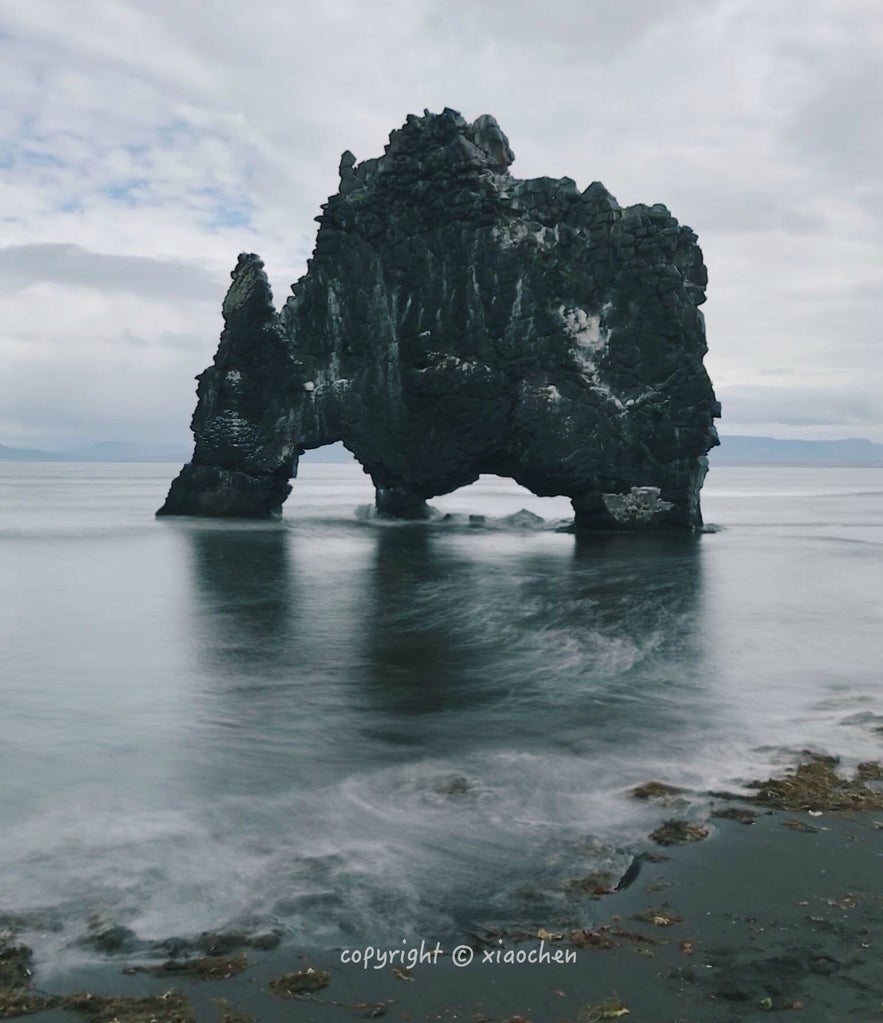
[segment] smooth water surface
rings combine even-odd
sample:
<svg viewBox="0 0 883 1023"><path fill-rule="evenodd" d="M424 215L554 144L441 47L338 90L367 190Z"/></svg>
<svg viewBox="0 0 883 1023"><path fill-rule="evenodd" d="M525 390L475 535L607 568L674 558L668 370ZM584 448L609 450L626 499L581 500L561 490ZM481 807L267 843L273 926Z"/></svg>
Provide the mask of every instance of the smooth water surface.
<svg viewBox="0 0 883 1023"><path fill-rule="evenodd" d="M551 526L570 512L566 499L536 499L506 480L491 478L433 503L453 518L426 524L387 524L355 515L373 496L358 465L303 464L282 523L254 525L153 519L177 466L21 463L0 465L0 917L15 916L42 959L60 963L91 954L80 944L95 921L126 925L145 941L227 927L278 928L307 944L444 938L476 925L538 925L591 912L568 896L566 882L601 867L621 871L667 810L629 798L628 787L655 778L689 789L677 813L702 817L710 790L735 788L790 763L803 747L841 754L846 765L883 754L880 637L883 633L883 469L733 468L713 469L704 492L704 518L723 530L698 537L598 536L580 540ZM546 518L549 528L516 528L499 520L524 506ZM468 513L487 515L485 524L469 525Z"/></svg>

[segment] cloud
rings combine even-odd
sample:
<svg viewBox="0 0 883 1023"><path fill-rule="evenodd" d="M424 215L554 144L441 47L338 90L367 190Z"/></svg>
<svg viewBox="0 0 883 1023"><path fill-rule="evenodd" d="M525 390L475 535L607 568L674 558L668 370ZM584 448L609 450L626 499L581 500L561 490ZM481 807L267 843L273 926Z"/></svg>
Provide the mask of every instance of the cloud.
<svg viewBox="0 0 883 1023"><path fill-rule="evenodd" d="M206 301L219 301L219 281L204 268L178 261L139 256L113 255L91 252L73 244L43 243L0 247L0 294L23 290L37 282L49 282L87 287L100 291L125 292L136 296L161 297L165 300Z"/></svg>
<svg viewBox="0 0 883 1023"><path fill-rule="evenodd" d="M878 425L880 409L875 396L844 388L780 385L736 385L721 390L726 422L745 424L775 422L790 426L842 426L874 428ZM874 382L879 385L883 384L883 378Z"/></svg>
<svg viewBox="0 0 883 1023"><path fill-rule="evenodd" d="M792 406L786 395L760 387L777 372L796 395L814 393L819 425L838 413L816 393L830 388L862 412L869 430L883 427L883 409L877 399L883 364L877 325L883 317L883 188L878 178L882 128L874 101L883 89L883 28L877 0L810 0L661 0L652 4L615 0L562 0L553 7L526 0L472 3L443 0L332 0L309 6L266 0L258 13L232 0L190 5L171 0L81 0L72 19L68 0L6 6L0 45L0 138L0 354L6 371L0 401L42 387L57 360L59 384L50 402L20 400L13 425L21 437L41 429L49 408L71 407L70 427L102 439L120 417L97 390L95 366L69 356L77 344L114 366L116 394L130 390L131 421L147 432L190 421L193 373L210 361L221 325L218 307L238 251L257 251L264 259L279 303L305 267L321 202L336 189L339 155L348 147L361 159L377 155L406 114L450 105L470 117L493 112L513 142L518 176L569 175L583 185L601 179L623 203L661 201L699 233L710 271L708 367L725 402L752 415ZM92 403L73 415L80 392Z"/></svg>
<svg viewBox="0 0 883 1023"><path fill-rule="evenodd" d="M201 365L202 357L186 350L133 344L131 338L93 338L82 334L59 337L57 345L23 342L6 352L10 372L0 377L0 406L5 426L5 444L58 448L120 438L149 442L183 442L188 440L188 418L182 412L195 401L194 367Z"/></svg>

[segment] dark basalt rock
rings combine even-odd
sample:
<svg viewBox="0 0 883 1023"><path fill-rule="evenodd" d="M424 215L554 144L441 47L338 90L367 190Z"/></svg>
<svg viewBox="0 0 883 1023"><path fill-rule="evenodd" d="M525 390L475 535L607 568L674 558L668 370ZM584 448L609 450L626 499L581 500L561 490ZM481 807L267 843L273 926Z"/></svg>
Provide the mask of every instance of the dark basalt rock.
<svg viewBox="0 0 883 1023"><path fill-rule="evenodd" d="M278 515L291 489L288 480L296 473L298 412L302 382L292 345L281 326L261 259L254 255L241 254L231 275L232 283L222 306L225 326L213 364L198 377L198 403L190 426L196 439L194 456L174 481L160 514L261 518Z"/></svg>
<svg viewBox="0 0 883 1023"><path fill-rule="evenodd" d="M378 513L403 518L428 517L427 501L491 473L512 478L538 495L569 495L579 528L700 527L699 491L707 468L706 452L718 442L713 420L720 411L702 361L707 348L701 312L707 277L695 234L660 205L622 208L597 181L581 193L570 178L518 180L507 171L515 156L494 118L485 115L471 124L448 108L441 115L410 116L379 158L357 163L349 151L340 159L340 190L324 205L314 255L279 315L257 256L241 255L224 306L225 328L214 364L199 377L194 457L174 482L161 514L267 517L280 514L300 452L341 440L375 482Z"/></svg>

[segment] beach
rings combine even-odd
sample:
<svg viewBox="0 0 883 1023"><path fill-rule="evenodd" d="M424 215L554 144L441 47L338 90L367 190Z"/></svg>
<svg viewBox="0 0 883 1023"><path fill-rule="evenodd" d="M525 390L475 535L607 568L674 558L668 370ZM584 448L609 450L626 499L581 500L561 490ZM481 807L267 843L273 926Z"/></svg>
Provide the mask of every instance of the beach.
<svg viewBox="0 0 883 1023"><path fill-rule="evenodd" d="M656 862L644 860L628 888L595 898L581 939L550 920L545 941L462 937L475 950L471 965L455 967L451 948L412 969L342 964L342 949L313 949L285 943L275 950L247 952L245 969L226 979L193 979L184 975L125 973L119 959L54 976L47 992L39 969L33 979L34 989L52 997L87 991L96 999L92 1020L188 1019L233 1022L248 1017L273 1023L386 1017L391 1020L529 1020L533 1023L580 1023L625 1017L638 1023L716 1023L764 1019L768 1013L790 1012L806 1023L878 1019L883 1010L883 814L765 811L751 823L712 816L707 840L662 850ZM295 998L279 997L269 989L272 979L313 969L328 985ZM535 958L572 949L574 962L507 963L504 958ZM102 1008L101 997L137 999L167 995L171 991L181 992L151 1006L113 1002ZM59 1006L31 1017L38 1023L83 1018Z"/></svg>

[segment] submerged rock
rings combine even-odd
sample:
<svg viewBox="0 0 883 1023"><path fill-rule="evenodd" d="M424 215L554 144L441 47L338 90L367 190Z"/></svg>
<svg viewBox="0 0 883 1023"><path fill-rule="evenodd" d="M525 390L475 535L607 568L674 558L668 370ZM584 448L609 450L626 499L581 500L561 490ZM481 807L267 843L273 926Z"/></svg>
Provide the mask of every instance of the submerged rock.
<svg viewBox="0 0 883 1023"><path fill-rule="evenodd" d="M709 829L703 825L689 822L684 820L672 819L666 821L650 834L650 838L659 845L667 846L701 841L707 838L709 834Z"/></svg>
<svg viewBox="0 0 883 1023"><path fill-rule="evenodd" d="M471 792L473 787L465 777L459 776L451 776L436 787L436 792L441 795L452 797L465 795Z"/></svg>
<svg viewBox="0 0 883 1023"><path fill-rule="evenodd" d="M331 983L331 976L326 970L309 967L303 970L271 979L268 986L271 992L279 997L294 998L325 988Z"/></svg>
<svg viewBox="0 0 883 1023"><path fill-rule="evenodd" d="M39 993L32 988L32 950L27 946L13 944L0 934L0 1019L14 1018L28 1015L53 1008L57 1000Z"/></svg>
<svg viewBox="0 0 883 1023"><path fill-rule="evenodd" d="M0 988L24 988L30 985L32 974L32 965L33 953L29 947L22 945L17 945L0 938Z"/></svg>
<svg viewBox="0 0 883 1023"><path fill-rule="evenodd" d="M665 805L669 805L685 791L681 788L657 781L650 781L631 788L630 793L632 797L643 800L656 800Z"/></svg>
<svg viewBox="0 0 883 1023"><path fill-rule="evenodd" d="M224 307L225 326L214 364L199 377L194 457L174 482L160 514L266 517L279 515L302 451L342 440L374 481L378 514L417 520L431 515L426 502L491 473L512 479L539 495L571 497L579 529L700 528L699 494L710 448L718 443L713 421L720 411L702 361L707 348L701 312L707 277L696 235L659 204L622 208L598 181L581 192L571 178L518 180L508 172L515 155L497 122L487 114L470 123L450 108L438 115L410 116L379 157L358 163L349 151L341 157L339 191L324 205L313 258L278 315L259 258L241 254Z"/></svg>
<svg viewBox="0 0 883 1023"><path fill-rule="evenodd" d="M99 924L90 930L90 934L82 939L82 944L104 953L130 952L138 948L141 944L132 930L124 926L109 924L103 926Z"/></svg>
<svg viewBox="0 0 883 1023"><path fill-rule="evenodd" d="M526 509L520 509L520 510L502 519L503 523L516 528L529 529L539 528L543 526L545 521L542 517L535 514Z"/></svg>

